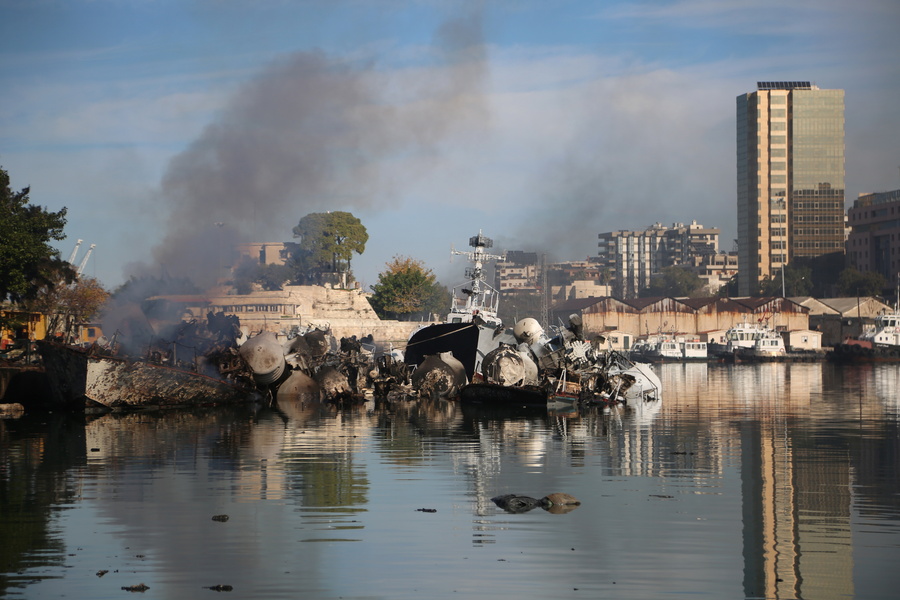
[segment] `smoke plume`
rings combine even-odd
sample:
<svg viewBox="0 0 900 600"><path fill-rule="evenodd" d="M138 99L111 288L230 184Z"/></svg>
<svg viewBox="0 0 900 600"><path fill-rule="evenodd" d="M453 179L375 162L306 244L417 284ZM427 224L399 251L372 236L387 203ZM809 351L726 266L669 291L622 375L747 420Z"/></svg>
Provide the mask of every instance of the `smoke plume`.
<svg viewBox="0 0 900 600"><path fill-rule="evenodd" d="M153 252L157 264L148 272L190 278L201 288L212 285L230 261L229 249L239 241L282 241L289 239L291 228L307 213L335 209L350 210L390 202L393 190L404 183L384 170L385 163L405 154L439 155L439 144L449 136L478 128L487 116L482 89L486 66L480 16L468 15L445 22L435 36L435 53L429 66L395 70L379 69L377 64L343 60L318 52L302 52L281 58L265 68L234 95L221 113L188 148L172 159L161 183L161 203L169 212L168 228L163 242Z"/></svg>

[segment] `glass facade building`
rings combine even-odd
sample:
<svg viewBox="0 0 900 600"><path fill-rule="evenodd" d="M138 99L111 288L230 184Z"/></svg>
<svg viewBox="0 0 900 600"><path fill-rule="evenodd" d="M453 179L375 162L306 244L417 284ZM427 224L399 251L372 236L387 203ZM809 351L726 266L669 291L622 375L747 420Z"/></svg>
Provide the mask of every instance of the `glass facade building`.
<svg viewBox="0 0 900 600"><path fill-rule="evenodd" d="M758 82L757 90L737 97L737 175L739 294L753 295L761 281L778 275L782 267L793 259L844 251L844 90L822 90L808 82Z"/></svg>

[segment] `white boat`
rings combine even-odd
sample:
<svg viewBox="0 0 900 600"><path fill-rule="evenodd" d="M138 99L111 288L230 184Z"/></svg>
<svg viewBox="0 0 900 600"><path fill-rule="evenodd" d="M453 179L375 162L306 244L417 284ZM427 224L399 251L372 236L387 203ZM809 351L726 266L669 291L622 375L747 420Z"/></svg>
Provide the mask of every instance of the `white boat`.
<svg viewBox="0 0 900 600"><path fill-rule="evenodd" d="M670 362L704 360L708 358L707 343L694 338L689 340L682 336L675 337L653 336L645 341L639 348L638 353L633 353L632 357L637 360L643 360L653 362Z"/></svg>
<svg viewBox="0 0 900 600"><path fill-rule="evenodd" d="M755 358L778 358L786 356L786 348L782 336L776 332L772 332L773 336L768 334L755 340L754 345L749 348L739 350L738 352L741 356L745 356Z"/></svg>
<svg viewBox="0 0 900 600"><path fill-rule="evenodd" d="M663 338L655 344L651 345L645 350L644 354L647 359L653 361L673 361L681 360L684 356L681 344L678 340L671 338Z"/></svg>
<svg viewBox="0 0 900 600"><path fill-rule="evenodd" d="M859 337L860 341L868 341L872 343L873 347L881 347L891 349L900 349L900 312L895 307L894 311L877 315L872 326L867 327Z"/></svg>
<svg viewBox="0 0 900 600"><path fill-rule="evenodd" d="M653 370L652 366L646 363L628 361L619 355L622 359L608 369L608 377L617 376L632 380L631 386L621 392L624 402L633 404L661 400L661 381L658 376Z"/></svg>
<svg viewBox="0 0 900 600"><path fill-rule="evenodd" d="M697 339L693 339L691 340L686 340L682 342L682 355L685 360L708 360L708 350L707 343Z"/></svg>
<svg viewBox="0 0 900 600"><path fill-rule="evenodd" d="M746 359L767 359L780 358L786 356L786 348L781 334L766 325L762 320L756 323L743 322L728 329L725 335L726 342L724 358L729 359L741 358Z"/></svg>
<svg viewBox="0 0 900 600"><path fill-rule="evenodd" d="M761 352L764 348L771 348L780 342L783 349L784 344L780 334L766 325L763 321L754 323L744 322L727 329L725 336L725 357L734 356L737 352L745 353L755 348L758 340L768 340L765 344L759 344Z"/></svg>
<svg viewBox="0 0 900 600"><path fill-rule="evenodd" d="M840 361L881 362L900 362L900 286L898 286L898 295L897 302L892 311L879 314L874 318L874 324L866 327L856 339L849 338L837 346L827 355L829 359Z"/></svg>

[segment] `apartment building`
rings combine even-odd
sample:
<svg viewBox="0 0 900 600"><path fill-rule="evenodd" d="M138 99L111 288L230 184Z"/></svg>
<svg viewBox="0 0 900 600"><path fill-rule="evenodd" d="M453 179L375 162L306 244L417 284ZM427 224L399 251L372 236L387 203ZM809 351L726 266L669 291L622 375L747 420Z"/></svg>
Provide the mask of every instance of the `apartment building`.
<svg viewBox="0 0 900 600"><path fill-rule="evenodd" d="M622 230L598 234L598 266L609 275L614 296L621 299L636 298L650 283L651 278L666 267L677 266L702 270L700 266L713 262L719 253L718 249L720 230L716 228L709 228L692 221L688 226L677 222L670 228L657 223L642 231Z"/></svg>

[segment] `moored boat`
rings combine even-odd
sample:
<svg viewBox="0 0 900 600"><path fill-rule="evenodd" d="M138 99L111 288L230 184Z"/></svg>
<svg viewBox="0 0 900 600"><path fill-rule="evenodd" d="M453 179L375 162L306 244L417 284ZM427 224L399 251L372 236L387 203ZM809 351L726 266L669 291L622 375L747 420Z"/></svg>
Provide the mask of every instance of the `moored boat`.
<svg viewBox="0 0 900 600"><path fill-rule="evenodd" d="M704 361L708 359L708 348L707 343L697 339L690 340L686 340L682 342L682 353L685 360L691 361L700 360Z"/></svg>
<svg viewBox="0 0 900 600"><path fill-rule="evenodd" d="M780 334L761 320L755 323L745 322L733 326L726 331L725 338L726 342L724 350L718 354L718 358L730 361L745 358L751 359L772 358L785 353L785 347L783 339Z"/></svg>
<svg viewBox="0 0 900 600"><path fill-rule="evenodd" d="M707 343L698 339L688 339L684 336L671 336L655 335L636 342L629 355L631 359L640 362L649 362L653 363L666 362L705 361L709 358Z"/></svg>
<svg viewBox="0 0 900 600"><path fill-rule="evenodd" d="M737 358L744 360L777 360L786 357L786 349L782 336L776 332L772 331L762 335L755 340L752 346L738 348L734 351Z"/></svg>
<svg viewBox="0 0 900 600"><path fill-rule="evenodd" d="M648 347L644 353L644 357L648 360L652 362L678 361L684 358L680 343L675 338L663 338L656 343Z"/></svg>
<svg viewBox="0 0 900 600"><path fill-rule="evenodd" d="M857 339L849 338L834 347L832 351L826 354L827 359L839 362L900 362L900 307L900 294L898 294L898 302L893 311L880 314L875 317L874 324L866 328Z"/></svg>

